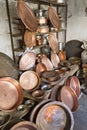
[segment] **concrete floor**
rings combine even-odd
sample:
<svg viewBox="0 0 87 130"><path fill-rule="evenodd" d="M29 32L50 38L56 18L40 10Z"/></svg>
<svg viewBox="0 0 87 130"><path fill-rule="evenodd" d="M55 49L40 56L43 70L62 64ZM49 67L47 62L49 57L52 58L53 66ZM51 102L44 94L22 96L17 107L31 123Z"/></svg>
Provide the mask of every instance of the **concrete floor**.
<svg viewBox="0 0 87 130"><path fill-rule="evenodd" d="M87 130L87 95L83 94L82 95L79 100L79 106L77 110L75 110L77 111L73 113L74 117L75 124L74 129L75 130Z"/></svg>

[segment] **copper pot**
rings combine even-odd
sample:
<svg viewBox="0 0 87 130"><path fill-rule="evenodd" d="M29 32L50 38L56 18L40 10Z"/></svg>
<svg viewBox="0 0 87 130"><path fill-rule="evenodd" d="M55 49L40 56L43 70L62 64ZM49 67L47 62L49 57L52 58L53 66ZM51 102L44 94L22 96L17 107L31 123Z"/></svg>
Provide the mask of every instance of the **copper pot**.
<svg viewBox="0 0 87 130"><path fill-rule="evenodd" d="M49 27L46 25L41 25L43 26L38 26L37 31L39 33L48 33L49 31Z"/></svg>
<svg viewBox="0 0 87 130"><path fill-rule="evenodd" d="M42 24L46 25L47 23L47 18L42 16L43 17L37 17L37 21L39 25L44 25Z"/></svg>

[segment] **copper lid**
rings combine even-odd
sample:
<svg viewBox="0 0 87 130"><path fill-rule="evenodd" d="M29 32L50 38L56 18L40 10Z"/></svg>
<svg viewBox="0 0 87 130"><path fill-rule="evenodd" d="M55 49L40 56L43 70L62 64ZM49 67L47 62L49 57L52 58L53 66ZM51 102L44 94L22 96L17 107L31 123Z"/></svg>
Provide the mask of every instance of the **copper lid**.
<svg viewBox="0 0 87 130"><path fill-rule="evenodd" d="M76 111L76 110L78 107L78 99L76 94L72 88L68 86L63 86L60 92L60 97L62 102L63 102L69 107L72 112Z"/></svg>

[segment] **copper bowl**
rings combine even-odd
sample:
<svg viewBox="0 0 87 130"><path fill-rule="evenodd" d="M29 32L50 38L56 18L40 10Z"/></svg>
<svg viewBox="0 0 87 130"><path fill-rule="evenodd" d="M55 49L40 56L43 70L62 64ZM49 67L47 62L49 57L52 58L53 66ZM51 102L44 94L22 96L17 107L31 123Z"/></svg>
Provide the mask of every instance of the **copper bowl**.
<svg viewBox="0 0 87 130"><path fill-rule="evenodd" d="M56 130L73 130L74 125L74 121L72 113L68 107L63 103L56 101L52 101L50 102L45 104L39 111L36 119L36 123L38 127L39 128L43 130L46 129L44 130L49 130L49 129L51 130L55 129Z"/></svg>

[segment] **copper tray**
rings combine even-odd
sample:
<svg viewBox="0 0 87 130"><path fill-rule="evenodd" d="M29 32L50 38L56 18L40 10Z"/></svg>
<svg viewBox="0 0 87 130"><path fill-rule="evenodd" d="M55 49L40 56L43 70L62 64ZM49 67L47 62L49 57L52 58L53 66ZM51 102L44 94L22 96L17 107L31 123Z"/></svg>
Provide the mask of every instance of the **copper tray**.
<svg viewBox="0 0 87 130"><path fill-rule="evenodd" d="M0 81L0 93L1 91L0 96L1 94L0 99L0 109L4 111L12 111L14 110L18 107L19 103L20 105L23 99L23 94L22 89L18 82L16 80L9 77L4 77L6 78L1 78Z"/></svg>
<svg viewBox="0 0 87 130"><path fill-rule="evenodd" d="M48 37L48 39L49 45L53 51L54 52L58 53L59 49L58 51L58 41L54 33L50 33Z"/></svg>
<svg viewBox="0 0 87 130"><path fill-rule="evenodd" d="M32 69L30 68L34 67L36 60L36 54L32 52L27 52L25 53L24 53L20 59L19 64L19 69L24 71L25 70Z"/></svg>
<svg viewBox="0 0 87 130"><path fill-rule="evenodd" d="M37 24L38 26L37 21L33 12L26 3L21 0L19 0L17 4L17 8L18 14L22 21L26 27L27 28L31 31L36 31L37 29Z"/></svg>
<svg viewBox="0 0 87 130"><path fill-rule="evenodd" d="M26 46L30 48L36 45L36 36L35 32L31 32L27 30L26 30L24 34L24 42Z"/></svg>
<svg viewBox="0 0 87 130"><path fill-rule="evenodd" d="M49 58L45 56L43 56L41 60L42 63L46 66L47 70L53 70L53 66Z"/></svg>
<svg viewBox="0 0 87 130"><path fill-rule="evenodd" d="M60 60L57 54L55 53L51 53L51 61L54 67L54 68L58 68L58 64L60 63Z"/></svg>
<svg viewBox="0 0 87 130"><path fill-rule="evenodd" d="M69 107L72 112L76 111L78 107L78 99L76 94L73 89L68 86L63 86L60 92L60 97L62 102L63 102Z"/></svg>
<svg viewBox="0 0 87 130"><path fill-rule="evenodd" d="M60 25L59 17L55 9L51 6L49 6L48 11L48 16L52 24L55 28L59 29Z"/></svg>
<svg viewBox="0 0 87 130"><path fill-rule="evenodd" d="M27 91L33 91L38 88L40 83L40 79L37 73L33 71L26 71L23 73L22 74L19 79L19 82L22 88Z"/></svg>

